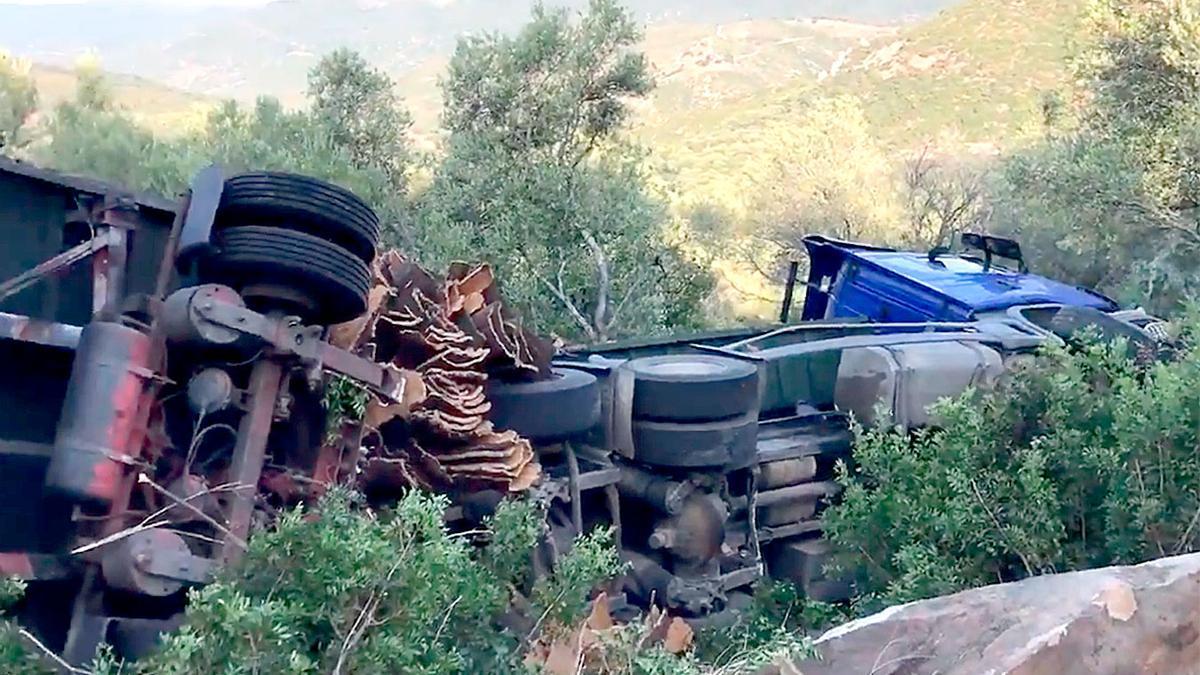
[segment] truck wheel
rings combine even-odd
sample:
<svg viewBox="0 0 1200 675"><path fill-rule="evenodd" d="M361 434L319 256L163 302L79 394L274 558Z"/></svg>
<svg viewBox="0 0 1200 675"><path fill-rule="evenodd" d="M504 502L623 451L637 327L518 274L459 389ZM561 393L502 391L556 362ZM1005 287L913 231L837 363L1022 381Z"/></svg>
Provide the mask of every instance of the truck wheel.
<svg viewBox="0 0 1200 675"><path fill-rule="evenodd" d="M217 215L215 230L246 225L266 225L303 232L331 242L351 252L368 264L373 261L380 236L379 219L368 205L351 192L335 185L311 177L275 172L257 172L237 175L226 181Z"/></svg>
<svg viewBox="0 0 1200 675"><path fill-rule="evenodd" d="M753 364L735 359L703 354L680 354L634 359L625 364L635 375L633 414L635 419L681 422L718 420L743 415L753 410L757 402L758 390L758 370Z"/></svg>
<svg viewBox="0 0 1200 675"><path fill-rule="evenodd" d="M557 441L586 432L599 422L600 414L599 387L595 376L579 370L555 368L551 379L513 383L497 381L489 381L487 396L492 405L489 418L498 429L510 429L533 441Z"/></svg>
<svg viewBox="0 0 1200 675"><path fill-rule="evenodd" d="M263 310L280 310L296 314L304 321L326 326L355 318L365 312L370 273L366 263L346 250L313 235L273 227L243 226L224 230L214 235L213 243L218 251L201 262L202 282L228 285L241 292L252 308Z"/></svg>
<svg viewBox="0 0 1200 675"><path fill-rule="evenodd" d="M757 420L752 414L736 418L706 423L682 423L643 421L634 420L633 429L635 457L639 462L657 466L682 468L711 467L741 468L754 463L757 447Z"/></svg>

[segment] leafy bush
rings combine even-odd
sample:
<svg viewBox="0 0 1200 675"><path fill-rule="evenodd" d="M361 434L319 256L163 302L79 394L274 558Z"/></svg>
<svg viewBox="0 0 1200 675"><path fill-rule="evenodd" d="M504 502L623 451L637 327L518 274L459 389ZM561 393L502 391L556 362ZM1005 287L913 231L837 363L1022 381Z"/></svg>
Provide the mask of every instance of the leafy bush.
<svg viewBox="0 0 1200 675"><path fill-rule="evenodd" d="M1126 345L1090 343L1077 350L1050 347L990 393L969 393L936 406L944 426L911 434L897 429L859 430L853 468L841 465L839 479L845 489L843 501L826 515L827 532L843 553L842 565L857 576L861 591L871 597L864 607L891 604L1034 575L1138 561L1200 549L1200 391L1194 385L1200 375L1200 321L1191 316L1176 360L1139 367L1126 357Z"/></svg>
<svg viewBox="0 0 1200 675"><path fill-rule="evenodd" d="M762 581L756 589L752 604L738 623L730 627L705 631L698 636L696 654L704 662L712 664L721 672L756 672L763 667L782 659L795 660L809 657L814 653L811 642L806 636L844 618L844 611L838 607L805 599L802 591L791 583L778 581Z"/></svg>
<svg viewBox="0 0 1200 675"><path fill-rule="evenodd" d="M14 623L1 617L21 599L25 590L24 583L16 579L1 579L0 584L0 672L12 675L50 675L55 672L27 638L20 633L20 628Z"/></svg>
<svg viewBox="0 0 1200 675"><path fill-rule="evenodd" d="M445 499L411 492L391 512L372 513L356 505L353 496L337 490L323 500L318 516L298 510L285 516L274 530L254 537L244 561L217 582L193 594L184 628L166 638L162 651L136 667L138 672L166 675L192 673L422 673L507 672L519 669L523 638L497 625L497 620L520 585L528 579L529 553L540 533L541 518L534 506L521 502L506 502L494 518L490 544L480 549L465 535L448 533L442 521ZM573 622L579 617L577 600L614 572L614 550L598 536L581 542L564 560L562 571L534 584L533 596L550 598L535 609ZM566 586L575 594L552 592Z"/></svg>

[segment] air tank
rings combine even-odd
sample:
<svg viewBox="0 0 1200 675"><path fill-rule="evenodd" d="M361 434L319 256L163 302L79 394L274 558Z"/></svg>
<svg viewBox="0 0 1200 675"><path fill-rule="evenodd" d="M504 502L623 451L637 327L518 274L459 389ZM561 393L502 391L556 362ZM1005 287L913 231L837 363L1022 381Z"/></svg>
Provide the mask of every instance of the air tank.
<svg viewBox="0 0 1200 675"><path fill-rule="evenodd" d="M145 333L117 322L95 321L83 328L74 361L45 484L47 489L74 501L106 506L111 504L121 486L127 466L124 460L137 454L140 448L130 447L142 438L136 427L147 379L151 376L151 340Z"/></svg>

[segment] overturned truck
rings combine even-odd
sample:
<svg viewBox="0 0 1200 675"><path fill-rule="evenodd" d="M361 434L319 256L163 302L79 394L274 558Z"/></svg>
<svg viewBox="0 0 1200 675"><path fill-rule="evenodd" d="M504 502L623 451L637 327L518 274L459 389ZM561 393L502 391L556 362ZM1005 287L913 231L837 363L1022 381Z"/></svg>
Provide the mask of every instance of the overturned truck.
<svg viewBox="0 0 1200 675"><path fill-rule="evenodd" d="M1028 274L1012 241L970 236L963 243L979 254L912 254L813 238L803 321L789 324L789 299L778 326L556 352L504 305L488 266L459 265L435 277L394 251L377 255L379 220L354 194L311 178L266 172L226 177L217 166L203 171L178 203L0 160L0 364L0 398L8 414L0 417L0 574L30 581L20 619L70 663L85 663L102 642L129 659L142 655L181 620L188 588L208 582L216 566L237 560L249 536L281 509L317 497L332 484L350 481L372 499L386 500L416 486L452 495L451 522L476 520L508 494L523 493L547 505L547 533L534 564L549 567L581 531L611 525L630 568L621 589L631 611L654 602L695 623L729 622L749 600L749 588L765 575L794 581L812 597L833 601L849 594L844 582L825 576L820 509L838 494L833 465L851 453L850 417L925 426L932 401L992 382L1010 361L1088 325L1152 350L1160 323L1100 296ZM338 420L323 404L334 378L348 379L369 394L361 416ZM999 266L994 257L1015 259L1016 269Z"/></svg>

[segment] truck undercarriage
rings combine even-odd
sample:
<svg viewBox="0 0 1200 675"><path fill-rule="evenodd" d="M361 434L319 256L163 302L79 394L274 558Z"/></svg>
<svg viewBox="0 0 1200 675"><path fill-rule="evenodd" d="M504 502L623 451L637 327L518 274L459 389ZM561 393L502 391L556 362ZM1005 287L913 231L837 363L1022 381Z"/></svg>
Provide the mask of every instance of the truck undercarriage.
<svg viewBox="0 0 1200 675"><path fill-rule="evenodd" d="M695 623L730 622L747 602L752 584L766 575L791 580L816 599L837 600L850 593L843 581L825 576L820 509L838 494L833 467L851 454L850 416L914 427L930 424L928 404L1002 377L1007 363L1056 338L1055 321L1088 321L1075 308L1049 303L971 316L872 323L832 313L795 325L612 345L559 355L504 306L488 266L457 266L438 278L393 251L376 256L380 226L368 207L344 190L305 177L258 173L226 178L216 166L201 173L178 205L0 159L0 234L10 246L0 258L0 401L10 413L0 417L0 573L32 581L21 619L68 662L83 663L103 641L128 658L144 654L182 619L187 588L208 582L217 566L236 561L250 536L281 510L320 496L331 484L349 482L378 502L417 487L451 494L450 525L484 514L508 493L526 493L548 504L546 543L534 554L544 566L592 526L612 525L630 569L623 585L630 606L661 605ZM369 392L361 420L332 420L323 399L335 375ZM1132 322L1120 321L1117 333L1146 337Z"/></svg>

